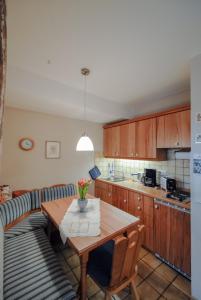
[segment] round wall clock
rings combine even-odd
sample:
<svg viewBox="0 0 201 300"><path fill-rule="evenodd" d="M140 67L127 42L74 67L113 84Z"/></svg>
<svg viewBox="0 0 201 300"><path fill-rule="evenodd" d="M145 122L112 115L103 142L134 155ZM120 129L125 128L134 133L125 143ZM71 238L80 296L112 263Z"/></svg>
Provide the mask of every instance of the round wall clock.
<svg viewBox="0 0 201 300"><path fill-rule="evenodd" d="M19 147L23 150L28 151L32 150L34 146L34 141L32 139L28 138L23 138L21 139L20 139L19 143Z"/></svg>

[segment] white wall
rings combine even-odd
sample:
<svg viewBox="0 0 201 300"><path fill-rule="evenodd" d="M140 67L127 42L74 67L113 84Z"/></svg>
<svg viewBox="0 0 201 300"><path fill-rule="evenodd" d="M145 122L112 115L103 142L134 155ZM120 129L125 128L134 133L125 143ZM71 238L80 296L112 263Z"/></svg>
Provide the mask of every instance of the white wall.
<svg viewBox="0 0 201 300"><path fill-rule="evenodd" d="M201 175L193 174L191 169L191 177L192 199L192 210L191 221L192 243L192 257L191 255L192 263L192 295L197 299L201 299L201 255L201 194ZM201 54L192 59L191 64L191 89L192 121L192 159L196 153L201 155L201 144L195 144L194 141L195 134L197 133L201 134L201 123L196 123L195 118L196 112L201 112Z"/></svg>
<svg viewBox="0 0 201 300"><path fill-rule="evenodd" d="M13 189L30 188L34 188L46 186L57 183L75 182L82 177L89 177L88 172L89 168L94 164L94 152L75 152L77 141L85 129L85 124L87 127L87 132L93 141L96 152L102 150L102 127L100 124L76 120L63 117L59 117L46 114L27 111L11 108L5 108L3 150L3 173L2 171L3 184L10 184ZM61 159L45 159L45 141L52 141L61 141ZM33 150L27 152L20 149L18 145L19 139L23 137L31 137L35 142L35 146Z"/></svg>

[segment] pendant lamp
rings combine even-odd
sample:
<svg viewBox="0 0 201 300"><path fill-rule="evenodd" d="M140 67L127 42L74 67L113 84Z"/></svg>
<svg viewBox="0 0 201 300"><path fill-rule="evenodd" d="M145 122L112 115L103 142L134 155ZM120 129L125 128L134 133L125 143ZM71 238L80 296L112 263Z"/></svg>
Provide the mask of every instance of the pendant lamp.
<svg viewBox="0 0 201 300"><path fill-rule="evenodd" d="M85 131L80 138L78 142L76 147L76 151L94 151L94 147L92 142L90 138L87 135L86 131ZM82 68L81 71L81 73L84 77L84 119L86 122L86 110L87 92L87 87L86 76L88 76L90 72L91 71L87 68Z"/></svg>

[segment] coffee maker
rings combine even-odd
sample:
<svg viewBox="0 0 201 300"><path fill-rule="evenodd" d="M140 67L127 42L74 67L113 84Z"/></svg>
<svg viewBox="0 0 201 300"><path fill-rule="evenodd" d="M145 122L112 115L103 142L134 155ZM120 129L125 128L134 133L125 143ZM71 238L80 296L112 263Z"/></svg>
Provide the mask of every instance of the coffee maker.
<svg viewBox="0 0 201 300"><path fill-rule="evenodd" d="M144 182L144 184L145 186L154 187L156 186L156 170L154 169L145 169Z"/></svg>

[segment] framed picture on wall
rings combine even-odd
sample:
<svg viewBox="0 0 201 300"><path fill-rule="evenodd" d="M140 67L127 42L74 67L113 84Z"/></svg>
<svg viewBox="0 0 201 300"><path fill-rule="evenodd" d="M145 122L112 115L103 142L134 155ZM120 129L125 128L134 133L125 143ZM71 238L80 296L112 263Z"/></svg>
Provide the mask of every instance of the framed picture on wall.
<svg viewBox="0 0 201 300"><path fill-rule="evenodd" d="M60 158L61 146L61 142L57 141L46 141L45 148L45 157L48 159L58 159Z"/></svg>

